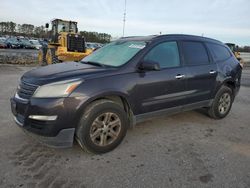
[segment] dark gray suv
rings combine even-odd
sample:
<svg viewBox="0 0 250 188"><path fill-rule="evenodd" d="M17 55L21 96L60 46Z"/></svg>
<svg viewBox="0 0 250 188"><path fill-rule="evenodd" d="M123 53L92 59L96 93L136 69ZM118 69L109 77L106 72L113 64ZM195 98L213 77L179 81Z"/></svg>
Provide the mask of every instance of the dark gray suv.
<svg viewBox="0 0 250 188"><path fill-rule="evenodd" d="M61 63L35 69L28 72L23 75L15 95L11 99L11 105L15 120L18 125L41 141L49 145L60 147L71 146L75 137L83 148L92 153L102 153L110 151L119 145L126 134L128 128L138 122L154 116L201 108L207 109L209 116L215 119L224 118L229 112L235 97L239 90L242 70L241 66L228 47L219 41L203 37L184 35L162 35L160 36L136 37L122 38L104 46L85 58L81 62Z"/></svg>

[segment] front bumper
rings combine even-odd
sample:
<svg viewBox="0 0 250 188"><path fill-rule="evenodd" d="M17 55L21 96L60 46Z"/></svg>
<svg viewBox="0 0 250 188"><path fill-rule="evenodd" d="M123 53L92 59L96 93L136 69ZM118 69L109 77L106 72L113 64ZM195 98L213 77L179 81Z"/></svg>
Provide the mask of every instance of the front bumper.
<svg viewBox="0 0 250 188"><path fill-rule="evenodd" d="M36 99L32 98L29 100L22 100L16 96L10 99L12 112L14 116L15 121L25 132L34 137L39 141L47 145L54 147L68 147L72 146L74 137L75 129L79 120L79 115L80 107L83 101L83 98L76 98L72 97L66 98Z"/></svg>
<svg viewBox="0 0 250 188"><path fill-rule="evenodd" d="M63 148L72 147L74 138L75 128L70 128L61 130L55 137L47 137L38 135L31 132L22 127L24 126L15 116L14 119L17 125L19 125L19 127L23 128L22 130L27 134L33 138L37 140L41 143L46 145L50 147L59 148Z"/></svg>

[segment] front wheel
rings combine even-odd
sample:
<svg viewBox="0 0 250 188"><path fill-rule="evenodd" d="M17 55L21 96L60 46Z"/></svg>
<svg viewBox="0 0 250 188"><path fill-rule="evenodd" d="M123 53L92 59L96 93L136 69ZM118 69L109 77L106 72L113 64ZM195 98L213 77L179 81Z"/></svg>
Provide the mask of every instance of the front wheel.
<svg viewBox="0 0 250 188"><path fill-rule="evenodd" d="M53 64L60 63L60 61L57 57L55 53L56 49L54 48L49 48L47 51L46 57L47 63L48 65Z"/></svg>
<svg viewBox="0 0 250 188"><path fill-rule="evenodd" d="M220 119L226 117L228 113L229 113L234 99L232 90L228 87L226 86L222 86L217 93L211 106L208 110L208 112L209 116L215 119Z"/></svg>
<svg viewBox="0 0 250 188"><path fill-rule="evenodd" d="M47 50L45 48L41 48L38 53L38 61L39 65L43 66L47 65L46 58L46 54Z"/></svg>
<svg viewBox="0 0 250 188"><path fill-rule="evenodd" d="M128 120L127 115L123 107L119 104L115 102L110 100L103 99L94 102L88 106L83 115L79 123L76 133L77 140L81 147L85 150L91 153L99 154L108 152L112 150L118 146L122 141L126 134L128 125Z"/></svg>

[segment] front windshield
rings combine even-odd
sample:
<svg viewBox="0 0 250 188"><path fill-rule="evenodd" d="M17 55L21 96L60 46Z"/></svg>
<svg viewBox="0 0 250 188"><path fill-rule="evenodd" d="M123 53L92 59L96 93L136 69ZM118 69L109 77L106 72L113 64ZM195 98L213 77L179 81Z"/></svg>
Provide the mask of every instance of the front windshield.
<svg viewBox="0 0 250 188"><path fill-rule="evenodd" d="M58 26L58 30L59 34L61 32L76 32L77 28L76 30L76 24L75 23L71 23L71 24L68 22L63 21L59 21Z"/></svg>
<svg viewBox="0 0 250 188"><path fill-rule="evenodd" d="M68 23L60 22L58 24L58 32L68 32L69 30L69 24Z"/></svg>
<svg viewBox="0 0 250 188"><path fill-rule="evenodd" d="M82 60L83 63L93 62L104 65L117 67L122 65L129 61L132 57L133 57L142 49L147 45L144 41L116 41L108 44L96 51L91 54L83 59Z"/></svg>

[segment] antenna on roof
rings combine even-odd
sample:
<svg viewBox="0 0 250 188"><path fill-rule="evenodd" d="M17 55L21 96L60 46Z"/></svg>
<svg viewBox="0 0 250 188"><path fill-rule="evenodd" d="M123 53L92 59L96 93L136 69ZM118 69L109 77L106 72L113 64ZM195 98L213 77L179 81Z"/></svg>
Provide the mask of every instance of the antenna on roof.
<svg viewBox="0 0 250 188"><path fill-rule="evenodd" d="M128 0L125 0L124 14L123 17L123 38L125 33L125 29L126 15L126 6L127 2L126 1Z"/></svg>

